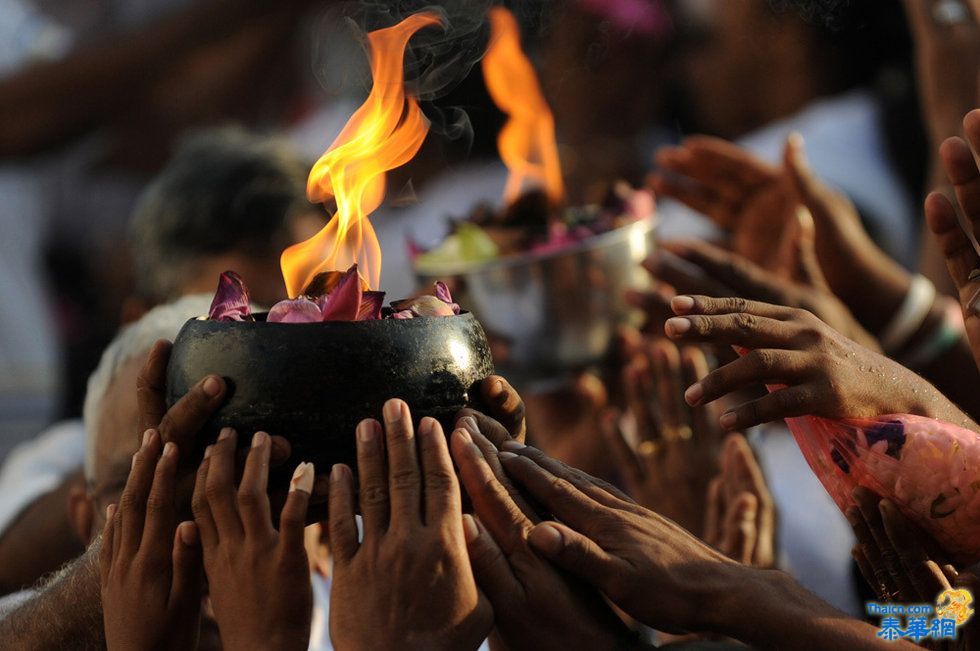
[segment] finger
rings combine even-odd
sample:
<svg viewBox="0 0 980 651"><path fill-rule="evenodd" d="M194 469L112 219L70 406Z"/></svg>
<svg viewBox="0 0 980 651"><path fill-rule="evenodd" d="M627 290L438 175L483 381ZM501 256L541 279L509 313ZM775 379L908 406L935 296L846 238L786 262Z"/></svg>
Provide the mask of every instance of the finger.
<svg viewBox="0 0 980 651"><path fill-rule="evenodd" d="M536 500L562 521L574 528L587 534L592 531L605 514L606 507L579 490L568 480L554 475L524 456L502 457L505 470L516 481Z"/></svg>
<svg viewBox="0 0 980 651"><path fill-rule="evenodd" d="M329 532L330 549L335 563L346 564L353 558L359 548L357 527L355 515L355 501L352 472L345 464L337 464L333 467L330 477L328 528Z"/></svg>
<svg viewBox="0 0 980 651"><path fill-rule="evenodd" d="M600 422L601 431L607 443L607 447L611 451L612 459L616 469L619 470L628 489L635 491L641 484L643 479L643 469L636 454L627 442L619 424L620 415L618 411L611 409L602 415Z"/></svg>
<svg viewBox="0 0 980 651"><path fill-rule="evenodd" d="M812 414L816 403L816 392L808 385L804 384L775 390L761 398L749 401L723 413L719 420L720 425L726 430L731 431L745 430L751 427L787 418Z"/></svg>
<svg viewBox="0 0 980 651"><path fill-rule="evenodd" d="M714 279L723 279L728 289L724 294L740 296L770 303L786 303L785 285L775 281L772 274L747 259L708 243L699 241L684 241L665 245L667 249L682 259L698 268L706 277ZM683 288L678 289L685 293L693 293Z"/></svg>
<svg viewBox="0 0 980 651"><path fill-rule="evenodd" d="M160 437L158 431L150 429L144 433L141 447L133 457L133 464L126 485L119 502L119 537L122 553L129 557L135 556L139 548L145 527L147 500L151 489L158 456L160 452Z"/></svg>
<svg viewBox="0 0 980 651"><path fill-rule="evenodd" d="M656 394L651 366L645 357L638 357L628 364L623 371L623 385L626 395L627 405L636 423L638 437L642 441L659 441L662 437L662 424L654 402Z"/></svg>
<svg viewBox="0 0 980 651"><path fill-rule="evenodd" d="M504 425L491 416L471 408L464 408L457 413L456 418L456 428L462 427L460 421L467 418L471 419L476 422L479 430L495 447L498 447L506 441L511 439L523 441L523 434L521 439L514 438Z"/></svg>
<svg viewBox="0 0 980 651"><path fill-rule="evenodd" d="M271 451L271 438L266 432L256 432L253 437L237 494L237 504L244 531L250 536L271 535L273 529L271 511L267 490Z"/></svg>
<svg viewBox="0 0 980 651"><path fill-rule="evenodd" d="M685 205L689 208L705 216L722 228L729 229L735 226L736 215L726 201L711 189L689 178L678 177L675 170L669 170L675 174L667 174L660 172L651 173L648 177L648 183L658 197L669 197Z"/></svg>
<svg viewBox="0 0 980 651"><path fill-rule="evenodd" d="M534 509L517 489L506 474L498 456L498 450L490 440L482 434L474 418L464 417L457 422L457 428L465 429L470 435L473 442L480 450L486 462L490 467L496 479L507 492L511 499L528 519L535 523L541 519ZM514 441L513 445L524 445Z"/></svg>
<svg viewBox="0 0 980 651"><path fill-rule="evenodd" d="M500 547L485 527L470 514L463 514L462 519L462 526L468 554L474 577L478 585L495 607L510 606L515 594L519 594L522 589L513 573L511 566Z"/></svg>
<svg viewBox="0 0 980 651"><path fill-rule="evenodd" d="M526 434L525 414L526 410L524 401L519 394L506 379L500 376L494 375L483 380L480 385L481 394L490 410L490 415L507 429L510 437L523 442ZM493 443L499 446L499 441Z"/></svg>
<svg viewBox="0 0 980 651"><path fill-rule="evenodd" d="M890 600L890 595L883 591L877 576L868 559L864 552L864 545L860 544L855 544L852 549L851 554L867 584L880 600Z"/></svg>
<svg viewBox="0 0 980 651"><path fill-rule="evenodd" d="M800 317L802 311L794 308L757 301L748 300L738 297L713 297L701 295L679 295L671 299L671 307L675 314L680 316L697 315L723 315L741 313L783 321L796 319Z"/></svg>
<svg viewBox="0 0 980 651"><path fill-rule="evenodd" d="M146 504L146 518L140 549L145 558L158 559L166 558L171 549L169 545L172 541L177 522L175 498L176 474L179 452L174 442L168 442L163 448L162 454L157 464L152 485Z"/></svg>
<svg viewBox="0 0 980 651"><path fill-rule="evenodd" d="M381 433L381 426L376 420L366 419L359 424L356 431L359 489L359 501L364 530L363 541L373 540L387 530L390 512L385 455Z"/></svg>
<svg viewBox="0 0 980 651"><path fill-rule="evenodd" d="M534 550L563 569L602 589L619 570L620 561L606 552L597 544L571 527L555 522L545 522L535 526L528 535L528 542Z"/></svg>
<svg viewBox="0 0 980 651"><path fill-rule="evenodd" d="M475 512L505 554L510 555L521 545L532 523L512 499L505 488L494 475L482 452L465 429L456 429L452 435L450 444L453 458L458 466L462 483L473 504Z"/></svg>
<svg viewBox="0 0 980 651"><path fill-rule="evenodd" d="M192 627L194 619L200 617L203 576L203 553L198 529L194 521L184 521L177 526L173 540L172 562L173 574L170 598L170 610L178 615L181 623Z"/></svg>
<svg viewBox="0 0 980 651"><path fill-rule="evenodd" d="M751 187L772 181L779 176L779 168L758 158L746 149L720 138L698 134L684 138L683 144L691 153L692 159L701 167L710 169L713 177L732 179L740 185Z"/></svg>
<svg viewBox="0 0 980 651"><path fill-rule="evenodd" d="M716 455L721 439L722 432L718 424L718 420L721 414L720 404L716 402L707 403L703 399L690 409L690 419L694 442L704 450L713 451ZM682 385L685 389L685 404L687 400L686 395L690 387L706 377L710 371L707 359L702 349L696 346L685 346L681 350Z"/></svg>
<svg viewBox="0 0 980 651"><path fill-rule="evenodd" d="M757 540L754 546L755 552L753 563L758 566L768 566L773 562L775 554L773 543L775 536L775 507L763 472L747 439L740 434L732 434L726 441L726 450L728 454L730 474L734 477L737 489L731 493L746 492L754 496L756 500L756 528Z"/></svg>
<svg viewBox="0 0 980 651"><path fill-rule="evenodd" d="M971 224L980 219L980 172L969 146L964 140L955 137L945 140L940 148L940 158L947 175L954 188L957 199L967 219Z"/></svg>
<svg viewBox="0 0 980 651"><path fill-rule="evenodd" d="M304 548L304 531L306 523L306 515L315 475L315 469L313 463L301 462L294 471L291 481L288 495L280 515L279 529L281 549L287 554L299 554Z"/></svg>
<svg viewBox="0 0 980 651"><path fill-rule="evenodd" d="M106 511L106 521L103 527L99 556L101 585L106 585L108 576L112 566L114 550L114 521L117 508L115 504L108 504Z"/></svg>
<svg viewBox="0 0 980 651"><path fill-rule="evenodd" d="M173 405L163 416L158 429L164 442L173 441L181 449L188 450L193 449L194 440L210 418L222 404L227 390L226 384L220 376L210 375L201 380Z"/></svg>
<svg viewBox="0 0 980 651"><path fill-rule="evenodd" d="M383 412L388 465L388 477L389 497L391 505L391 526L410 526L421 525L421 475L418 462L414 429L408 406L403 400L391 399L386 402L383 408Z"/></svg>
<svg viewBox="0 0 980 651"><path fill-rule="evenodd" d="M969 306L969 299L975 295L980 287L980 280L970 280L970 272L980 267L980 259L968 235L961 227L954 207L946 197L938 192L932 192L927 197L925 203L925 214L927 222L944 256L949 275L959 290L961 303L967 310Z"/></svg>
<svg viewBox="0 0 980 651"><path fill-rule="evenodd" d="M684 402L680 376L680 355L676 345L668 340L661 339L654 342L651 347L656 394L663 422L665 438L690 438L691 431L686 414L687 408Z"/></svg>
<svg viewBox="0 0 980 651"><path fill-rule="evenodd" d="M425 509L424 524L438 528L443 531L453 531L459 522L462 514L461 497L459 486L449 453L445 435L439 422L433 418L425 417L420 423L418 438L423 480Z"/></svg>
<svg viewBox="0 0 980 651"><path fill-rule="evenodd" d="M159 427L166 411L166 371L172 348L171 342L162 339L155 342L150 350L137 378L137 398L139 431L144 432L148 429Z"/></svg>
<svg viewBox="0 0 980 651"><path fill-rule="evenodd" d="M928 563L929 559L920 541L925 534L919 530L900 513L895 505L888 500L882 500L879 504L879 511L885 533L897 555L899 562L910 582L915 594L920 601L930 601L943 589L944 577L940 581L938 577L942 577L941 570L938 576L930 571Z"/></svg>
<svg viewBox="0 0 980 651"><path fill-rule="evenodd" d="M783 321L767 317L761 317L745 312L717 315L693 315L671 318L665 324L665 332L669 338L676 341L695 342L707 342L719 345L729 345L752 349L762 348L789 349L798 348L806 342L803 336L805 332L800 323Z"/></svg>
<svg viewBox="0 0 980 651"><path fill-rule="evenodd" d="M502 459L507 459L506 453L515 454L530 460L535 464L554 476L568 482L587 495L602 504L614 508L621 508L635 506L634 500L626 494L608 482L590 475L549 456L539 449L531 446L519 446L515 444L504 445L505 450L500 455ZM507 466L505 461L505 471Z"/></svg>
<svg viewBox="0 0 980 651"><path fill-rule="evenodd" d="M703 540L709 545L716 548L721 548L723 527L722 518L724 513L722 485L723 481L722 476L716 476L710 480L707 491Z"/></svg>
<svg viewBox="0 0 980 651"><path fill-rule="evenodd" d="M240 536L243 530L240 516L238 512L235 485L235 453L237 442L237 433L233 428L227 427L222 429L217 440L212 449L205 493L212 516L221 536Z"/></svg>
<svg viewBox="0 0 980 651"><path fill-rule="evenodd" d="M211 549L218 543L218 533L206 494L207 478L210 466L210 457L214 446L208 446L205 450L203 459L198 469L192 496L192 510L196 527L204 548Z"/></svg>
<svg viewBox="0 0 980 651"><path fill-rule="evenodd" d="M685 390L685 399L694 406L709 403L736 391L759 384L777 384L792 385L797 384L812 374L812 356L806 353L792 350L764 349L753 349L744 355L716 369Z"/></svg>
<svg viewBox="0 0 980 651"><path fill-rule="evenodd" d="M687 249L686 244L667 242L650 258L642 264L658 282L667 284L674 290L673 294L698 294L716 296L731 296L739 294L724 275L715 275L700 268L681 255ZM665 297L668 304L668 317L673 314L669 309L669 297Z"/></svg>
<svg viewBox="0 0 980 651"><path fill-rule="evenodd" d="M881 555L880 549L859 507L855 505L848 508L845 512L845 516L852 528L861 550L862 557L872 573L866 577L870 585L881 597L889 599L896 590L891 574L888 570Z"/></svg>
<svg viewBox="0 0 980 651"><path fill-rule="evenodd" d="M895 596L904 601L910 601L915 600L915 588L902 566L897 552L892 545L884 528L879 507L880 497L863 487L859 487L852 493L858 507L877 548L881 564L890 577L890 584L896 591ZM870 559L871 554L864 550Z"/></svg>
<svg viewBox="0 0 980 651"><path fill-rule="evenodd" d="M750 493L742 493L735 498L728 509L725 518L722 550L726 555L743 564L749 565L753 563L755 547L758 536L758 531L756 526L757 512L757 499Z"/></svg>

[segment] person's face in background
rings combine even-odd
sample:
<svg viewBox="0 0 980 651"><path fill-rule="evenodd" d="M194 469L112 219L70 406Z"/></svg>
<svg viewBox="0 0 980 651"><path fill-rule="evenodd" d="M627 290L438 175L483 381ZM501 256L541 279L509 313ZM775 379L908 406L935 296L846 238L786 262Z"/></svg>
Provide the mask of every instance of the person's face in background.
<svg viewBox="0 0 980 651"><path fill-rule="evenodd" d="M140 439L138 429L138 409L135 390L138 374L144 362L144 356L140 355L125 362L106 391L102 405L102 412L96 419L96 432L86 432L86 436L94 436L94 455L92 473L85 495L71 496L69 504L69 514L76 532L88 545L100 534L105 524L105 512L109 504L118 504L125 486L132 463L132 457L138 450ZM205 600L198 649L221 649L216 622Z"/></svg>
<svg viewBox="0 0 980 651"><path fill-rule="evenodd" d="M774 14L766 0L678 0L675 6L675 15L681 41L675 74L675 84L692 131L700 131L731 139L744 134L772 120L797 110L810 99L811 75L816 74L815 62L807 62L810 45L809 33L801 20L792 12Z"/></svg>

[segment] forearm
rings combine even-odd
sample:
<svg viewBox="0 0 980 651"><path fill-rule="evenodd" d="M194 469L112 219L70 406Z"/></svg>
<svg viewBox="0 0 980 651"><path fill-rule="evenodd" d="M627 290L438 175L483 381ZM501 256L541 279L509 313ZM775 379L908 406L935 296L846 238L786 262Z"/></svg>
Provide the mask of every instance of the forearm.
<svg viewBox="0 0 980 651"><path fill-rule="evenodd" d="M0 620L0 635L4 648L14 650L70 648L75 649L105 649L103 618L102 614L98 557L101 544L97 541L81 556L61 570L43 584L35 595Z"/></svg>
<svg viewBox="0 0 980 651"><path fill-rule="evenodd" d="M764 570L734 565L727 568L727 588L711 600L703 602L709 631L735 638L758 649L780 649L793 648L801 651L837 648L864 651L915 649L920 648L908 642L888 642L877 637L875 627L841 613L805 589L783 572L776 570Z"/></svg>
<svg viewBox="0 0 980 651"><path fill-rule="evenodd" d="M141 93L181 54L232 33L246 20L269 10L263 2L235 2L231 0L213 0L183 11L144 30L77 52L62 61L32 65L22 72L0 82L0 156L14 156L31 154L58 143L118 113L130 110L134 97Z"/></svg>

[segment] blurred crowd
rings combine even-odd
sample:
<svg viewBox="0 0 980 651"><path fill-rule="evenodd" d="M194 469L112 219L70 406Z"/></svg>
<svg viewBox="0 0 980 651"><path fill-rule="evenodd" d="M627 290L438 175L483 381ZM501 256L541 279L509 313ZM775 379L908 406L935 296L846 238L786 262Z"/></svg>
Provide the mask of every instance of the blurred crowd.
<svg viewBox="0 0 980 651"><path fill-rule="evenodd" d="M492 375L478 386L483 412L465 408L451 432L429 417L418 422L397 395L357 428L357 467L316 468L291 457L288 440L226 429L198 460L192 443L229 391L223 378L208 375L169 409L163 392L171 342L186 320L206 313L220 272L233 268L247 282L254 304L269 306L285 296L279 254L322 229L330 215L307 199L307 174L364 96L361 53L344 17L351 5L327 0L0 0L0 419L0 647L32 648L646 648L880 649L920 643L953 650L980 648L980 617L965 622L955 640L889 639L864 603L933 603L943 591L980 590L980 572L898 502L863 486L841 497L824 487L789 426L805 418L873 420L889 414L936 419L960 437L980 433L980 243L980 1L888 0L870 3L805 0L536 0L505 2L519 20L553 114L570 205L597 202L616 179L653 190L657 204L656 251L643 264L650 285L625 297L643 320L621 326L607 360L541 385ZM445 236L448 218L480 202L499 202L507 177L494 140L504 118L489 97L477 65L450 89L422 106L435 125L458 107L466 112L466 139L435 127L414 161L389 173L387 202L371 216L384 253L380 287L396 298L417 292L408 242L431 246ZM269 468L297 467L288 491L268 490ZM379 4L390 19L426 6L407 1ZM445 1L447 14L486 10L490 2Z"/></svg>

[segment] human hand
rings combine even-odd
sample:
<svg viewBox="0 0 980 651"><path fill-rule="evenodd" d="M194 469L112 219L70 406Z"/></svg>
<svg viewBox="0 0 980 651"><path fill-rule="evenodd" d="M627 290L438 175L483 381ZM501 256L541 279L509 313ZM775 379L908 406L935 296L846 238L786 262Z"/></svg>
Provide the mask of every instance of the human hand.
<svg viewBox="0 0 980 651"><path fill-rule="evenodd" d="M775 566L775 507L762 471L748 442L742 434L731 434L725 440L721 462L721 472L709 485L707 511L703 539L708 543L740 563L764 568Z"/></svg>
<svg viewBox="0 0 980 651"><path fill-rule="evenodd" d="M480 403L486 406L487 415L474 408L463 408L457 415L457 419L469 416L475 418L489 439L498 446L509 438L523 443L526 437L525 402L516 391L503 376L492 375L479 382Z"/></svg>
<svg viewBox="0 0 980 651"><path fill-rule="evenodd" d="M380 649L400 647L434 649L476 649L486 637L492 625L493 614L489 604L477 589L466 551L460 492L441 425L432 418L423 418L416 436L407 404L395 398L384 405L384 436L377 420L364 420L357 427L357 443L360 508L363 519L363 541L359 543L355 518L355 495L351 470L343 464L335 465L331 475L329 521L330 540L334 560L330 620L331 639L337 649Z"/></svg>
<svg viewBox="0 0 980 651"><path fill-rule="evenodd" d="M848 339L806 311L736 298L719 299L700 296L677 296L671 303L677 316L667 321L664 331L674 341L725 344L751 350L740 358L717 369L687 389L685 399L691 405L706 403L749 385L765 383L773 388L770 393L725 412L719 420L725 429L743 429L782 418L810 415L832 418L860 418L892 413L910 413L940 419L972 429L977 426L929 383L903 366Z"/></svg>
<svg viewBox="0 0 980 651"><path fill-rule="evenodd" d="M178 523L175 495L178 449L172 441L164 445L157 430L146 430L141 448L134 456L133 465L118 507L109 505L99 553L102 607L107 649L193 649L197 647L201 616L202 557L198 534L194 521Z"/></svg>
<svg viewBox="0 0 980 651"><path fill-rule="evenodd" d="M655 191L674 198L703 213L731 233L731 249L766 270L791 279L798 267L791 244L797 234L795 217L801 205L809 211L814 225L816 255L832 292L842 300L866 328L874 332L886 325L888 317L902 303L912 277L879 249L864 229L857 210L847 197L825 184L810 168L806 159L802 137L795 133L786 140L781 168L760 160L746 150L718 138L699 136L686 139L681 147L658 154L657 161L669 174L652 174L651 182Z"/></svg>
<svg viewBox="0 0 980 651"><path fill-rule="evenodd" d="M584 579L630 616L655 629L673 633L708 631L707 612L702 598L726 569L737 564L703 543L673 522L636 504L604 482L548 457L535 448L508 446L499 456L505 472L542 507L549 510L560 522L546 521L531 527L524 525L516 536L503 530L499 535L503 540L516 540L518 549L527 544L539 555L574 576ZM489 487L493 484L484 477L477 477Z"/></svg>
<svg viewBox="0 0 980 651"><path fill-rule="evenodd" d="M925 213L928 225L937 241L946 261L947 270L957 289L966 331L975 362L980 368L980 277L971 277L972 272L980 268L980 259L974 245L980 219L980 169L974 155L980 152L980 108L966 115L963 122L966 141L957 137L946 139L940 150L940 156L947 175L954 188L959 205L970 227L969 235L960 226L955 208L943 194L934 191L926 198Z"/></svg>
<svg viewBox="0 0 980 651"><path fill-rule="evenodd" d="M304 545L304 526L314 475L312 464L300 463L293 475L288 496L280 513L278 531L274 528L267 488L271 449L271 438L262 431L253 436L239 487L235 489L235 456L237 433L232 428L224 428L216 442L208 448L198 471L192 503L202 545L211 601L224 648L306 649L309 642L312 601L310 571Z"/></svg>
<svg viewBox="0 0 980 651"><path fill-rule="evenodd" d="M597 590L570 579L532 551L527 542L527 534L539 519L507 479L500 464L507 453L500 453L499 460L492 444L478 432L469 427L455 430L451 440L452 455L459 469L461 479L479 519L464 515L468 553L478 584L493 606L495 634L509 650L578 648L605 649L622 648L635 642L630 631L604 602ZM511 441L505 447L522 445Z"/></svg>
<svg viewBox="0 0 980 651"><path fill-rule="evenodd" d="M708 363L702 351L693 346L680 350L671 341L662 339L649 345L649 355L638 358L623 370L623 384L626 391L629 420L636 427L635 447L621 430L617 413L612 411L602 419L602 430L627 491L639 504L673 520L696 535L701 535L706 513L706 495L709 482L717 471L722 432L718 423L719 410L715 403L702 404L692 408L685 404L683 397L684 388L708 374Z"/></svg>
<svg viewBox="0 0 980 651"><path fill-rule="evenodd" d="M140 433L152 428L158 431L164 443L172 440L180 450L189 451L197 447L197 439L211 417L222 405L227 392L226 382L219 375L209 375L199 381L191 390L168 409L166 403L166 371L172 349L172 342L160 339L151 349L137 378L137 397ZM178 512L190 518L190 501L200 460L185 451L178 465L177 478L177 496ZM324 473L315 479L308 517L311 523L326 513L327 477ZM270 436L270 468L281 467L291 456L291 446L283 436ZM273 509L273 516L277 516L287 498L288 489L270 489L270 498ZM239 475L247 453L247 448L237 452Z"/></svg>
<svg viewBox="0 0 980 651"><path fill-rule="evenodd" d="M723 279L725 290L722 296L737 296L753 300L808 310L833 328L869 349L880 351L878 341L860 325L846 306L830 290L817 260L814 247L812 217L805 211L799 215L800 227L795 244L796 281L788 280L768 271L745 258L705 242L692 241L663 244L664 249L696 267L702 273L697 276L686 273L669 263L668 259L654 260L654 275L672 285L678 293L691 294L720 295L712 292Z"/></svg>
<svg viewBox="0 0 980 651"><path fill-rule="evenodd" d="M740 255L776 274L788 277L792 262L781 254L785 238L790 232L797 205L791 182L778 167L762 161L744 149L722 139L708 136L690 136L678 147L663 147L656 153L655 160L661 170L650 175L649 182L656 194L673 198L708 217L719 226L729 232L731 248Z"/></svg>

